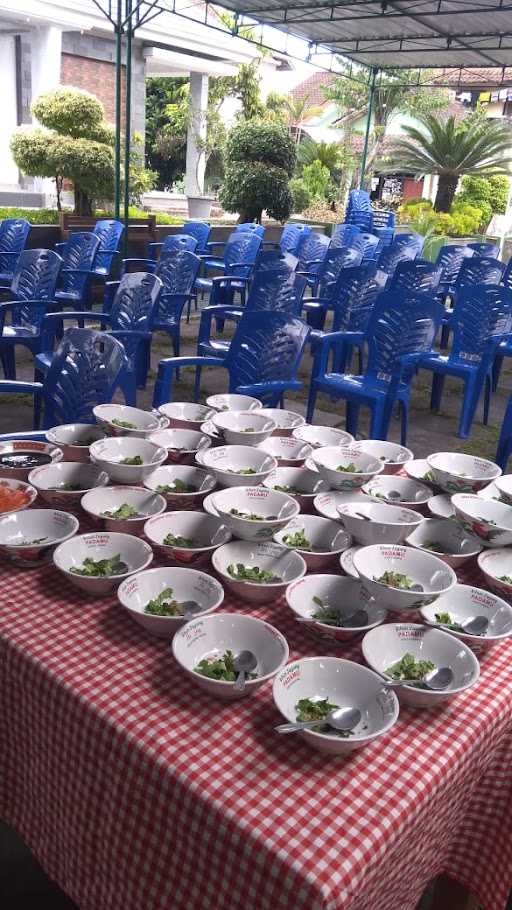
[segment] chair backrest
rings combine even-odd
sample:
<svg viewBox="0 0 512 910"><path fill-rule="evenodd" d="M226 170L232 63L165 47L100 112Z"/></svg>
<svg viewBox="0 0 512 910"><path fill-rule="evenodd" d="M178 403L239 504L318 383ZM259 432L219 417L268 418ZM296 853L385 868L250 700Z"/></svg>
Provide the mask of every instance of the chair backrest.
<svg viewBox="0 0 512 910"><path fill-rule="evenodd" d="M379 245L379 237L373 233L367 232L361 232L356 240L362 242L362 260L376 259L377 255L377 249Z"/></svg>
<svg viewBox="0 0 512 910"><path fill-rule="evenodd" d="M326 254L330 244L330 238L326 235L312 232L304 240L299 249L299 270L307 269L308 263L314 260L323 260Z"/></svg>
<svg viewBox="0 0 512 910"><path fill-rule="evenodd" d="M425 241L425 237L414 232L410 232L408 233L399 233L394 235L394 243L398 245L409 246L414 246L417 250L417 255L421 255Z"/></svg>
<svg viewBox="0 0 512 910"><path fill-rule="evenodd" d="M380 382L389 383L402 357L406 355L423 353L430 350L442 320L443 308L430 294L410 294L404 291L384 291L378 297L369 320L367 332L368 342L368 362L367 375Z"/></svg>
<svg viewBox="0 0 512 910"><path fill-rule="evenodd" d="M324 297L329 295L329 288L336 284L342 270L359 266L362 260L362 250L363 244L357 238L354 243L358 242L358 247L346 246L338 247L333 249L329 248L324 259L319 272L320 286L320 296Z"/></svg>
<svg viewBox="0 0 512 910"><path fill-rule="evenodd" d="M284 312L267 311L248 312L243 314L232 341L225 361L230 377L230 391L234 391L238 386L259 383L290 380L295 378L309 332L309 328L302 320ZM269 396L270 400L276 400L276 392ZM263 401L265 396L259 396Z"/></svg>
<svg viewBox="0 0 512 910"><path fill-rule="evenodd" d="M393 275L398 264L402 262L415 259L418 254L417 246L413 243L409 244L396 243L396 239L393 243L383 249L378 257L378 270L384 273L390 277Z"/></svg>
<svg viewBox="0 0 512 910"><path fill-rule="evenodd" d="M247 311L267 310L278 311L285 311L299 314L306 283L305 277L295 273L297 258L289 255L281 258L268 261L264 258L269 254L263 254L256 267L245 307ZM263 266L259 265L263 259Z"/></svg>
<svg viewBox="0 0 512 910"><path fill-rule="evenodd" d="M457 295L451 322L453 330L453 342L450 356L471 364L478 364L494 341L499 339L504 332L510 331L512 307L512 291L507 288L491 285L475 285L462 288Z"/></svg>
<svg viewBox="0 0 512 910"><path fill-rule="evenodd" d="M45 379L43 394L44 402L44 429L60 424L79 422L94 423L93 407L98 404L111 402L118 383L120 374L126 362L123 346L119 341L108 334L89 329L71 328L66 331L61 342L54 355Z"/></svg>
<svg viewBox="0 0 512 910"><path fill-rule="evenodd" d="M62 250L63 269L80 269L93 270L101 239L94 232L71 232ZM79 298L83 292L88 279L87 275L77 274L70 274L63 271L60 277L60 284L64 292L74 294Z"/></svg>
<svg viewBox="0 0 512 910"><path fill-rule="evenodd" d="M387 290L406 290L418 293L427 292L437 287L440 279L440 270L435 264L422 259L414 259L416 260L404 261L398 264L386 287Z"/></svg>
<svg viewBox="0 0 512 910"><path fill-rule="evenodd" d="M185 250L175 250L171 252L163 252L158 262L156 273L162 283L162 294L185 295L190 295L198 273L201 261L195 253Z"/></svg>
<svg viewBox="0 0 512 910"><path fill-rule="evenodd" d="M495 244L490 242L473 242L466 245L473 251L474 256L481 256L491 258L498 258L499 254L499 244Z"/></svg>
<svg viewBox="0 0 512 910"><path fill-rule="evenodd" d="M211 231L211 227L209 223L200 221L187 221L184 223L182 233L189 235L195 238L197 242L197 253L206 253L206 245L209 239Z"/></svg>
<svg viewBox="0 0 512 910"><path fill-rule="evenodd" d="M335 225L331 235L331 247L334 247L347 245L351 245L353 240L361 234L360 229L357 225L349 224L345 222Z"/></svg>
<svg viewBox="0 0 512 910"><path fill-rule="evenodd" d="M125 228L123 223L113 219L103 219L97 221L94 227L94 232L100 239L100 244L93 269L99 274L104 275L109 275L110 273L114 256L119 249L119 245Z"/></svg>
<svg viewBox="0 0 512 910"><path fill-rule="evenodd" d="M186 233L179 233L181 234L168 235L164 240L161 249L161 254L178 250L187 250L195 253L198 243L196 238Z"/></svg>
<svg viewBox="0 0 512 910"><path fill-rule="evenodd" d="M371 230L380 229L380 230L387 229L394 230L396 219L395 213L391 211L380 209L372 209L372 217Z"/></svg>
<svg viewBox="0 0 512 910"><path fill-rule="evenodd" d="M255 233L262 238L265 232L265 227L259 224L252 222L249 223L241 223L236 225L234 229L234 233L240 232L244 232Z"/></svg>
<svg viewBox="0 0 512 910"><path fill-rule="evenodd" d="M371 212L371 202L369 193L365 190L358 190L354 189L350 191L348 200L347 211L360 211Z"/></svg>
<svg viewBox="0 0 512 910"><path fill-rule="evenodd" d="M2 256L2 252L11 253L20 253L24 250L31 226L27 220L23 219L5 219L0 222L0 273L12 275L15 269L15 263L12 256Z"/></svg>
<svg viewBox="0 0 512 910"><path fill-rule="evenodd" d="M440 283L446 285L453 285L456 280L463 262L465 259L473 256L473 251L467 245L455 244L448 244L441 247L438 253L435 264L441 271Z"/></svg>
<svg viewBox="0 0 512 910"><path fill-rule="evenodd" d="M143 272L132 272L124 275L121 279L113 299L110 312L112 323L112 329L127 331L151 331L154 309L162 288L162 282L155 274Z"/></svg>
<svg viewBox="0 0 512 910"><path fill-rule="evenodd" d="M285 223L279 242L280 249L284 253L290 253L298 257L300 248L306 237L310 235L312 231L311 225L289 223Z"/></svg>
<svg viewBox="0 0 512 910"><path fill-rule="evenodd" d="M55 251L41 249L23 250L18 260L11 286L11 290L15 298L19 300L52 300L55 294L55 290L63 259Z"/></svg>
<svg viewBox="0 0 512 910"><path fill-rule="evenodd" d="M495 285L500 284L505 267L506 266L497 259L473 255L462 262L455 284L456 289L472 285Z"/></svg>
<svg viewBox="0 0 512 910"><path fill-rule="evenodd" d="M382 287L375 279L376 267L375 263L350 268L346 268L341 271L333 298L332 303L334 310L332 331L366 331L369 319L377 298L382 291Z"/></svg>
<svg viewBox="0 0 512 910"><path fill-rule="evenodd" d="M239 231L231 234L226 244L224 253L225 275L237 275L246 276L250 270L255 261L261 245L262 239L260 235L255 232L251 232Z"/></svg>
<svg viewBox="0 0 512 910"><path fill-rule="evenodd" d="M512 288L512 258L511 256L506 266L502 276L501 282L505 287Z"/></svg>

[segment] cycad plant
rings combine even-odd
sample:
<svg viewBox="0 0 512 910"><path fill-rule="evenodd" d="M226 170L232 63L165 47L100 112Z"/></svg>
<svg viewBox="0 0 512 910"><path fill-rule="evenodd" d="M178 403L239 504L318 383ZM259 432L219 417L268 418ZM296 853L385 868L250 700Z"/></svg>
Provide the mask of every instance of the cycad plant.
<svg viewBox="0 0 512 910"><path fill-rule="evenodd" d="M419 126L403 126L407 138L397 138L387 156L392 162L394 168L410 171L418 175L438 174L439 182L434 207L438 212L449 212L452 204L459 179L462 175L488 175L508 172L512 149L512 133L507 122L479 118L456 121L453 116L443 121L431 115L418 116Z"/></svg>

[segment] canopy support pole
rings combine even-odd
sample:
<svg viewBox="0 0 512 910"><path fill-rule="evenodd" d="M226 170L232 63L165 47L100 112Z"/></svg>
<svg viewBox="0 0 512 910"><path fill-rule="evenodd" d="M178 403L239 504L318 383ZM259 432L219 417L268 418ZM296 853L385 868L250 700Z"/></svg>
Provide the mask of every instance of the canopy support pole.
<svg viewBox="0 0 512 910"><path fill-rule="evenodd" d="M115 142L114 149L115 163L114 186L114 218L119 221L120 211L121 179L121 93L122 71L122 0L117 0L117 19L115 27L116 43L115 72Z"/></svg>
<svg viewBox="0 0 512 910"><path fill-rule="evenodd" d="M361 164L359 189L363 189L364 185L370 134L376 84L376 80L378 73L378 69L372 66L369 86L368 101L368 108L366 121L365 136Z"/></svg>
<svg viewBox="0 0 512 910"><path fill-rule="evenodd" d="M129 211L130 197L130 162L131 140L131 92L132 70L132 33L133 29L132 20L132 0L126 0L126 65L125 88L125 137L124 160L124 221L125 225L124 240L125 255L127 255L128 245Z"/></svg>

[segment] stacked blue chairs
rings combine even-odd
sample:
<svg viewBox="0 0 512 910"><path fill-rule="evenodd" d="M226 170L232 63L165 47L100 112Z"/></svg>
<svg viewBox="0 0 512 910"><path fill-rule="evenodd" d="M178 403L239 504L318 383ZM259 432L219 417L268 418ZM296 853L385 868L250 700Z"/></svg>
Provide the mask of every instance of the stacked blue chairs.
<svg viewBox="0 0 512 910"><path fill-rule="evenodd" d="M440 270L440 275L439 290L441 295L446 296L450 294L455 284L464 260L473 256L473 252L467 245L455 244L449 244L441 247L438 253L435 264Z"/></svg>
<svg viewBox="0 0 512 910"><path fill-rule="evenodd" d="M60 323L78 319L99 321L104 328L123 345L126 359L118 383L123 392L127 405L136 406L137 387L145 387L148 364L148 354L158 298L162 288L162 283L158 277L150 273L141 272L125 274L119 282L112 282L107 288L106 296L111 299L102 313L80 312L68 312L48 314L43 322L41 351L35 358L36 379L38 379L48 371L53 361L53 352L56 335Z"/></svg>
<svg viewBox="0 0 512 910"><path fill-rule="evenodd" d="M335 225L331 235L331 247L333 248L338 246L351 245L353 240L361 234L360 228L356 225L345 223L339 223Z"/></svg>
<svg viewBox="0 0 512 910"><path fill-rule="evenodd" d="M386 290L406 290L415 293L425 293L433 290L437 288L440 280L440 270L435 264L423 259L416 259L414 260L404 261L398 264L392 276L389 280L386 286Z"/></svg>
<svg viewBox="0 0 512 910"><path fill-rule="evenodd" d="M148 258L127 258L122 260L121 276L132 269L139 271L142 269L146 271L156 272L158 257L166 254L170 254L179 251L185 251L196 252L197 244L197 240L189 234L180 233L168 235L163 242L150 243L148 246Z"/></svg>
<svg viewBox="0 0 512 910"><path fill-rule="evenodd" d="M20 255L10 289L12 300L0 305L0 358L6 379L16 380L15 350L18 345L26 348L35 356L41 349L41 328L47 311L54 301L57 282L62 263L61 257L56 252L40 249L24 250ZM10 325L5 325L5 316L10 314Z"/></svg>
<svg viewBox="0 0 512 910"><path fill-rule="evenodd" d="M9 287L14 275L15 270L20 254L25 248L31 226L27 220L23 219L5 219L0 222L0 288Z"/></svg>
<svg viewBox="0 0 512 910"><path fill-rule="evenodd" d="M305 274L309 286L314 290L318 285L319 275L330 245L330 238L324 234L311 233L304 241L301 246L299 252L299 258L298 271Z"/></svg>
<svg viewBox="0 0 512 910"><path fill-rule="evenodd" d="M507 464L509 458L512 452L512 395L509 399L503 420L496 453L495 461L502 469L504 473L506 472Z"/></svg>
<svg viewBox="0 0 512 910"><path fill-rule="evenodd" d="M367 232L361 232L357 239L362 245L362 262L375 261L381 247L379 245L379 239L375 234Z"/></svg>
<svg viewBox="0 0 512 910"><path fill-rule="evenodd" d="M386 439L394 405L399 402L401 413L401 441L405 446L407 438L408 412L411 383L422 354L430 350L441 320L442 309L439 303L427 295L385 291L379 295L373 307L367 328L368 350L368 365L364 375L358 376L328 370L329 356L333 355L334 365L337 361L337 348L346 344L345 332L327 333L320 342L315 355L307 412L307 421L312 419L318 392L324 392L333 399L346 399L346 429L353 435L357 434L360 406L369 407L371 414L369 438Z"/></svg>
<svg viewBox="0 0 512 910"><path fill-rule="evenodd" d="M156 273L162 283L162 290L154 318L153 326L155 330L163 331L169 336L175 356L179 356L180 350L180 331L182 314L185 306L190 310L190 302L196 299L194 292L194 287L200 267L200 258L191 252L185 250L169 254L161 254Z"/></svg>
<svg viewBox="0 0 512 910"><path fill-rule="evenodd" d="M391 279L398 265L402 262L413 260L417 258L418 254L418 249L415 243L406 244L402 243L397 243L395 239L392 244L382 250L377 259L377 270L383 283Z"/></svg>
<svg viewBox="0 0 512 910"><path fill-rule="evenodd" d="M504 286L512 289L512 256L506 265L503 273L501 282Z"/></svg>
<svg viewBox="0 0 512 910"><path fill-rule="evenodd" d="M280 405L287 390L300 390L303 383L296 377L309 332L307 325L301 320L285 312L257 311L244 313L238 325L226 357L181 357L162 360L159 365L153 400L155 408L172 399L173 377L182 367L191 366L196 368L195 401L199 398L202 367L222 366L227 371L229 380L229 392L252 395L262 401L266 406L273 407Z"/></svg>
<svg viewBox="0 0 512 910"><path fill-rule="evenodd" d="M44 383L0 381L0 396L4 393L32 394L34 398L34 427L39 428L41 424L41 412L43 412L42 428L47 429L57 425L77 422L95 423L93 408L99 404L110 403L118 387L126 361L123 345L116 339L109 335L89 329L72 328L67 330L52 359L51 365L45 376Z"/></svg>
<svg viewBox="0 0 512 910"><path fill-rule="evenodd" d="M468 248L472 249L474 256L481 256L489 258L499 258L499 244L495 244L490 242L473 242L467 244Z"/></svg>
<svg viewBox="0 0 512 910"><path fill-rule="evenodd" d="M373 209L370 229L372 233L378 237L378 242L377 253L380 253L383 248L389 246L393 241L395 234L395 215L392 211L388 211L379 209Z"/></svg>
<svg viewBox="0 0 512 910"><path fill-rule="evenodd" d="M247 223L241 223L237 224L234 228L234 233L241 232L254 233L263 238L265 232L265 228L263 225L252 222Z"/></svg>
<svg viewBox="0 0 512 910"><path fill-rule="evenodd" d="M215 270L232 277L237 277L241 279L237 289L242 300L245 301L246 281L251 277L256 259L261 246L261 237L253 232L233 232L225 245L223 258L219 259L209 256L202 258L203 267L206 273L210 270ZM197 279L195 285L196 289L202 292L212 292L212 280L206 276ZM210 247L217 244L209 244Z"/></svg>
<svg viewBox="0 0 512 910"><path fill-rule="evenodd" d="M102 219L97 221L94 228L94 233L100 238L100 246L95 260L94 269L97 278L108 278L112 272L113 261L119 254L119 246L125 229L122 223L113 219Z"/></svg>
<svg viewBox="0 0 512 910"><path fill-rule="evenodd" d="M473 256L464 259L462 263L456 280L450 290L451 303L455 304L462 289L469 287L474 287L482 285L499 285L505 268L504 264L493 258L471 255ZM441 348L447 348L451 327L453 309L447 309L443 322L441 338Z"/></svg>
<svg viewBox="0 0 512 910"><path fill-rule="evenodd" d="M346 223L356 225L363 231L371 232L373 213L369 193L364 190L350 190L345 219Z"/></svg>
<svg viewBox="0 0 512 910"><path fill-rule="evenodd" d="M90 309L90 285L95 273L95 261L98 254L100 240L98 236L91 232L74 232L69 235L68 240L59 246L59 251L62 258L62 266L59 277L59 285L55 293L55 302L60 305L76 306L82 309Z"/></svg>
<svg viewBox="0 0 512 910"><path fill-rule="evenodd" d="M207 246L211 232L211 228L210 223L198 221L188 221L184 223L182 233L186 234L195 238L197 242L197 246L195 252L198 254L206 254L208 250Z"/></svg>
<svg viewBox="0 0 512 910"><path fill-rule="evenodd" d="M459 437L468 438L480 396L485 385L484 423L487 423L491 388L491 372L497 348L505 333L509 332L512 324L512 291L503 287L479 285L463 288L458 295L451 321L453 340L451 352L446 355L432 352L421 359L419 366L433 373L431 408L439 411L446 375L462 380L464 390L458 432Z"/></svg>
<svg viewBox="0 0 512 910"><path fill-rule="evenodd" d="M402 245L408 247L412 246L416 248L418 257L421 253L425 242L425 237L414 232L408 232L404 233L399 233L395 234L393 243L398 246Z"/></svg>

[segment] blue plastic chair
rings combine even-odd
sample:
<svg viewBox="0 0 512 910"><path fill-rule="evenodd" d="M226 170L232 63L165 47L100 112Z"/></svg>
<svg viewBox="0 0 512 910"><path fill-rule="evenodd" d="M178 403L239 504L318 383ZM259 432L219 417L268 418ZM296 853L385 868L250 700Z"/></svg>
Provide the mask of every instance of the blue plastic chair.
<svg viewBox="0 0 512 910"><path fill-rule="evenodd" d="M504 416L502 424L495 458L495 462L501 467L504 473L506 472L507 464L509 458L512 452L512 396L510 396Z"/></svg>
<svg viewBox="0 0 512 910"><path fill-rule="evenodd" d="M414 232L409 232L407 233L399 233L395 234L393 242L398 246L402 245L407 247L412 246L416 248L418 257L420 255L423 249L425 241L425 237Z"/></svg>
<svg viewBox="0 0 512 910"><path fill-rule="evenodd" d="M416 259L418 255L418 249L415 243L406 244L395 240L393 243L383 249L378 256L377 263L377 271L382 282L384 284L391 279L398 265L403 262Z"/></svg>
<svg viewBox="0 0 512 910"><path fill-rule="evenodd" d="M5 219L0 222L0 287L9 287L14 276L15 269L21 252L25 249L26 244L31 227L30 223L24 219Z"/></svg>
<svg viewBox="0 0 512 910"><path fill-rule="evenodd" d="M243 223L237 224L234 228L234 233L243 232L254 233L263 238L265 231L265 226L251 222L249 223Z"/></svg>
<svg viewBox="0 0 512 910"><path fill-rule="evenodd" d="M379 237L372 233L366 232L361 232L355 242L358 242L362 244L362 261L363 263L377 260L376 259L379 251Z"/></svg>
<svg viewBox="0 0 512 910"><path fill-rule="evenodd" d="M127 358L119 380L127 405L136 406L137 387L145 387L149 360L149 352L156 305L162 288L162 283L158 277L150 273L141 272L125 274L119 282L111 282L107 284L106 293L107 302L103 312L99 313L81 312L66 312L46 315L42 330L42 350L35 358L36 380L45 375L52 363L55 338L61 323L73 320L101 322L102 329L107 328L108 334L118 339L122 344Z"/></svg>
<svg viewBox="0 0 512 910"><path fill-rule="evenodd" d="M458 297L463 288L484 285L499 285L505 268L504 264L493 258L483 257L473 255L464 259L462 263L456 280L450 290L450 304L455 305ZM449 336L451 329L451 319L454 308L447 308L443 322L441 337L441 347L445 349L448 345Z"/></svg>
<svg viewBox="0 0 512 910"><path fill-rule="evenodd" d="M241 278L238 289L243 302L245 299L246 285L245 280L251 277L257 256L261 246L261 237L253 232L232 232L224 248L224 255L222 259L209 256L201 257L205 274L210 270L220 271L225 275ZM209 293L212 289L212 280L206 276L196 279L195 288L200 291ZM225 244L213 242L208 244L210 248L216 245L222 246Z"/></svg>
<svg viewBox="0 0 512 910"><path fill-rule="evenodd" d="M74 232L69 235L68 240L59 246L59 251L63 261L59 277L58 287L55 293L55 300L58 304L90 309L90 283L95 274L94 269L100 243L99 237L91 232Z"/></svg>
<svg viewBox="0 0 512 910"><path fill-rule="evenodd" d="M305 224L293 223L285 223L285 225L278 243L279 248L283 254L289 253L294 256L298 256L301 246L312 232L311 226ZM271 245L272 241L263 241L263 246Z"/></svg>
<svg viewBox="0 0 512 910"><path fill-rule="evenodd" d="M211 227L208 222L196 221L187 221L184 223L182 233L186 234L195 238L197 242L197 246L195 252L198 254L205 254L208 252L207 245L211 232Z"/></svg>
<svg viewBox="0 0 512 910"><path fill-rule="evenodd" d="M162 290L154 316L153 326L154 330L164 331L169 336L175 356L180 356L180 329L183 310L187 304L189 314L191 301L197 299L193 291L200 265L200 258L188 250L183 250L161 255L156 272L162 283Z"/></svg>
<svg viewBox="0 0 512 910"><path fill-rule="evenodd" d="M356 225L345 223L339 223L335 225L331 235L331 248L347 245L351 245L353 240L361 234L360 228Z"/></svg>
<svg viewBox="0 0 512 910"><path fill-rule="evenodd" d="M398 264L392 276L389 280L386 286L386 290L405 290L415 293L425 293L437 288L440 277L440 270L435 264L423 259L414 259L416 260L404 261Z"/></svg>
<svg viewBox="0 0 512 910"><path fill-rule="evenodd" d="M382 250L393 242L395 235L395 214L390 211L378 209L372 209L372 213L370 229L372 233L378 237L378 245L376 251L378 255Z"/></svg>
<svg viewBox="0 0 512 910"><path fill-rule="evenodd" d="M312 288L312 292L316 294L321 269L328 251L330 244L330 239L326 234L313 233L306 237L299 250L299 258L298 271L306 275L308 284Z"/></svg>
<svg viewBox="0 0 512 910"><path fill-rule="evenodd" d="M197 247L197 240L190 235L179 233L181 234L168 235L163 242L151 243L148 246L148 258L126 258L122 260L121 276L132 270L141 271L156 272L159 257L181 251L186 251L195 252Z"/></svg>
<svg viewBox="0 0 512 910"><path fill-rule="evenodd" d="M41 327L48 308L52 306L55 296L55 291L62 260L58 254L49 250L36 249L23 251L20 255L11 286L12 301L0 304L0 358L6 379L16 380L15 350L17 345L27 348L35 356L41 349ZM10 324L5 326L5 316L10 314Z"/></svg>
<svg viewBox="0 0 512 910"><path fill-rule="evenodd" d="M119 254L119 247L124 231L124 224L114 219L102 219L97 221L94 228L94 232L100 239L100 246L94 264L94 270L96 278L107 278L111 275L114 258Z"/></svg>
<svg viewBox="0 0 512 910"><path fill-rule="evenodd" d="M195 400L199 398L202 367L220 366L227 370L229 381L229 392L252 395L262 401L266 406L275 407L282 404L284 393L288 390L299 390L303 383L297 379L297 373L309 330L303 321L284 312L259 311L245 313L239 323L226 357L182 357L162 360L159 365L154 394L154 407L171 400L174 374L183 367L192 366L196 367Z"/></svg>
<svg viewBox="0 0 512 910"><path fill-rule="evenodd" d="M329 248L324 259L319 268L314 283L310 280L310 273L302 272L298 269L298 274L304 274L312 291L312 295L309 301L325 300L330 297L334 290L342 270L360 265L362 261L363 242L356 238L357 247L338 247L333 249ZM313 326L312 311L310 311L309 324Z"/></svg>
<svg viewBox="0 0 512 910"><path fill-rule="evenodd" d="M435 264L440 270L439 292L444 296L449 295L454 286L460 271L462 264L466 258L472 257L474 253L467 245L455 244L448 244L441 247L438 253Z"/></svg>
<svg viewBox="0 0 512 910"><path fill-rule="evenodd" d="M512 289L512 257L511 257L506 265L503 273L501 282L504 286Z"/></svg>
<svg viewBox="0 0 512 910"><path fill-rule="evenodd" d="M118 340L107 334L88 329L72 328L67 330L53 357L52 362L43 382L0 381L0 393L34 394L34 427L39 428L41 424L41 409L44 413L43 428L47 429L57 425L77 422L95 423L93 409L96 405L111 402L119 383L126 359L123 346Z"/></svg>
<svg viewBox="0 0 512 910"><path fill-rule="evenodd" d="M346 399L346 428L353 436L357 433L360 406L367 406L371 411L370 438L386 440L394 404L399 402L401 414L401 441L405 446L407 438L408 412L411 383L421 356L426 351L430 350L441 320L442 308L438 302L424 294L410 295L403 292L381 292L373 307L367 328L368 348L368 362L366 373L362 376L327 371L330 354L336 363L338 349L346 344L345 332L327 333L319 343L315 356L307 412L307 421L312 419L318 392L323 391L333 399Z"/></svg>
<svg viewBox="0 0 512 910"><path fill-rule="evenodd" d="M497 348L505 333L509 332L512 322L512 291L502 287L481 285L463 288L458 295L450 323L453 334L453 344L450 353L446 355L432 352L423 356L418 366L433 373L431 408L439 411L446 375L460 379L464 387L463 399L458 432L459 437L465 438L469 435L482 390L485 385L484 414L484 424L488 419L491 385L491 372Z"/></svg>
<svg viewBox="0 0 512 910"><path fill-rule="evenodd" d="M467 244L468 248L472 249L475 257L481 256L489 258L498 258L499 254L499 244L495 244L490 242L473 242Z"/></svg>

